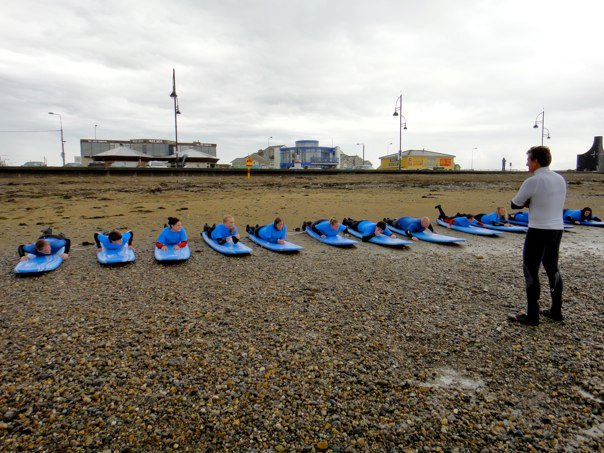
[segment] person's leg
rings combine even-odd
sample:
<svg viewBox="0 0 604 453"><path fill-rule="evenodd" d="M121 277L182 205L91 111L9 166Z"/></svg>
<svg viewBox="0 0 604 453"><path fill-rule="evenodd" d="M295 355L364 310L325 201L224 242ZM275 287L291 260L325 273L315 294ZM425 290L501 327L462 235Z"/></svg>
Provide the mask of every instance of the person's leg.
<svg viewBox="0 0 604 453"><path fill-rule="evenodd" d="M564 230L551 230L546 245L543 257L543 264L548 277L552 301L550 313L553 319L562 319L562 314L561 313L563 285L558 266L559 249L562 236Z"/></svg>
<svg viewBox="0 0 604 453"><path fill-rule="evenodd" d="M348 223L348 228L350 228L356 231L359 231L358 226L361 221L357 221L352 219L349 219L350 221L349 225Z"/></svg>
<svg viewBox="0 0 604 453"><path fill-rule="evenodd" d="M443 219L447 218L447 217L442 208L440 204L434 207L439 210L439 219Z"/></svg>
<svg viewBox="0 0 604 453"><path fill-rule="evenodd" d="M543 259L544 251L544 242L541 230L529 228L525 240L523 251L523 269L525 278L527 301L527 317L530 321L538 323L539 317L539 301L540 293L539 270L540 265Z"/></svg>

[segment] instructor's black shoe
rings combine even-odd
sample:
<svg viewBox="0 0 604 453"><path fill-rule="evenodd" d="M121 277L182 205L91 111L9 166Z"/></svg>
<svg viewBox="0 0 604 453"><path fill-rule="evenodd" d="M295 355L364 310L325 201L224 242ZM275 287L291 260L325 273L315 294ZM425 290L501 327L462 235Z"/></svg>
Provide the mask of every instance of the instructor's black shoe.
<svg viewBox="0 0 604 453"><path fill-rule="evenodd" d="M550 310L552 309L545 309L540 311L540 314L553 321L560 322L564 320L563 316L560 314L555 314Z"/></svg>
<svg viewBox="0 0 604 453"><path fill-rule="evenodd" d="M437 209L441 208L441 207L440 203L439 205L437 205L433 208Z"/></svg>
<svg viewBox="0 0 604 453"><path fill-rule="evenodd" d="M511 314L509 315L508 316L508 321L524 325L534 326L538 326L539 324L539 320L533 320L529 318L526 314Z"/></svg>

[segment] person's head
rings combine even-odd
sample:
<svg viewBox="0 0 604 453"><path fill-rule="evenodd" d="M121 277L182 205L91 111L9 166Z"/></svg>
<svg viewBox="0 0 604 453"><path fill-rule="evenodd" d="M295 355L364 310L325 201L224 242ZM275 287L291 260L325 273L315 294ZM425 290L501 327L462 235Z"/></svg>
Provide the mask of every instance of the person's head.
<svg viewBox="0 0 604 453"><path fill-rule="evenodd" d="M340 224L338 220L334 217L332 217L329 221L330 227L335 230L339 229Z"/></svg>
<svg viewBox="0 0 604 453"><path fill-rule="evenodd" d="M386 223L383 221L378 221L376 225L376 229L378 229L378 228L383 232L386 228Z"/></svg>
<svg viewBox="0 0 604 453"><path fill-rule="evenodd" d="M527 166L529 171L533 172L538 169L542 167L548 167L551 162L551 153L548 147L544 146L535 146L530 148L527 152Z"/></svg>
<svg viewBox="0 0 604 453"><path fill-rule="evenodd" d="M274 227L278 230L282 230L284 226L284 222L282 218L280 217L276 217L273 223Z"/></svg>
<svg viewBox="0 0 604 453"><path fill-rule="evenodd" d="M235 226L235 220L233 216L231 215L225 215L223 218L223 224L227 227L231 229Z"/></svg>
<svg viewBox="0 0 604 453"><path fill-rule="evenodd" d="M503 207L497 207L496 211L497 215L501 217L505 217L507 216L507 212L505 208Z"/></svg>
<svg viewBox="0 0 604 453"><path fill-rule="evenodd" d="M35 246L36 250L41 253L46 254L50 254L51 252L51 247L50 242L44 239L40 239L36 241Z"/></svg>
<svg viewBox="0 0 604 453"><path fill-rule="evenodd" d="M118 244L116 243L121 243L122 237L122 233L117 230L112 230L108 235L108 237L111 243Z"/></svg>
<svg viewBox="0 0 604 453"><path fill-rule="evenodd" d="M430 220L429 217L422 217L420 221L423 228L427 228L430 224Z"/></svg>
<svg viewBox="0 0 604 453"><path fill-rule="evenodd" d="M592 209L589 207L584 207L581 211L581 218L582 220L589 219L587 220L591 219L592 215Z"/></svg>
<svg viewBox="0 0 604 453"><path fill-rule="evenodd" d="M468 221L472 222L474 219L474 215L470 214L466 214L465 217L466 217Z"/></svg>
<svg viewBox="0 0 604 453"><path fill-rule="evenodd" d="M169 217L168 220L168 225L171 229L172 231L176 232L180 232L182 227L182 223L181 223L180 219L179 219L175 217Z"/></svg>

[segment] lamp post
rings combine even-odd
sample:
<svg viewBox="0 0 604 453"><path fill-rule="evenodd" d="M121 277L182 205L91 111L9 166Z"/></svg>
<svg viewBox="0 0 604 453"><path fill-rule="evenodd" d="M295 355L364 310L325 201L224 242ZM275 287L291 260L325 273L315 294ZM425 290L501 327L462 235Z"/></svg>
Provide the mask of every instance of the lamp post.
<svg viewBox="0 0 604 453"><path fill-rule="evenodd" d="M96 141L97 137L97 130L98 124L95 124L94 127L94 138Z"/></svg>
<svg viewBox="0 0 604 453"><path fill-rule="evenodd" d="M267 144L267 148L270 148L270 139L274 138L271 136L269 138L268 136Z"/></svg>
<svg viewBox="0 0 604 453"><path fill-rule="evenodd" d="M365 159L365 144L363 143L356 143L356 145L362 145L362 164L360 165L364 165Z"/></svg>
<svg viewBox="0 0 604 453"><path fill-rule="evenodd" d="M406 123L406 119L402 113L402 93L397 99L395 103L395 110L392 116L399 116L399 140L398 163L398 170L400 171L402 167L402 130L407 128ZM397 104L399 105L397 108Z"/></svg>
<svg viewBox="0 0 604 453"><path fill-rule="evenodd" d="M60 121L61 144L61 150L62 148L61 154L63 165L64 167L65 165L65 156L64 145L65 141L64 140L64 135L62 123L62 118L61 114L56 113L52 112L48 112L49 115L55 115L59 117Z"/></svg>
<svg viewBox="0 0 604 453"><path fill-rule="evenodd" d="M177 116L181 113L179 109L178 100L178 96L176 92L175 83L175 70L173 67L173 89L170 95L173 99L174 103L174 112L175 134L175 149L176 165L177 169L179 164L178 155L178 135Z"/></svg>
<svg viewBox="0 0 604 453"><path fill-rule="evenodd" d="M471 168L472 172L474 170L473 165L473 156L474 150L478 149L479 148L475 147L473 149L472 147L471 162Z"/></svg>
<svg viewBox="0 0 604 453"><path fill-rule="evenodd" d="M547 131L547 138L550 139L550 136L549 129L545 128L545 119L544 108L541 113L537 115L533 128L539 128L539 124L541 124L541 130L542 128L541 137L541 145L543 146L545 134L546 129ZM541 117L541 120L539 120L539 117Z"/></svg>

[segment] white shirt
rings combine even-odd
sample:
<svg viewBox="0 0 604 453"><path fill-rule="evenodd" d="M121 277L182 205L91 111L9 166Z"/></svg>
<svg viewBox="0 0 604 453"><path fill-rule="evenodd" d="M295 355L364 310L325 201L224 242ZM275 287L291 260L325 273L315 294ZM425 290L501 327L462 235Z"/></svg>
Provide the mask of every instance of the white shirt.
<svg viewBox="0 0 604 453"><path fill-rule="evenodd" d="M563 217L562 213L566 196L566 182L562 176L554 172L548 167L540 167L534 173L534 175L525 180L515 197L511 200L515 205L522 206L529 200L529 228L545 229L552 230L563 230Z"/></svg>

